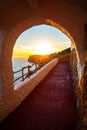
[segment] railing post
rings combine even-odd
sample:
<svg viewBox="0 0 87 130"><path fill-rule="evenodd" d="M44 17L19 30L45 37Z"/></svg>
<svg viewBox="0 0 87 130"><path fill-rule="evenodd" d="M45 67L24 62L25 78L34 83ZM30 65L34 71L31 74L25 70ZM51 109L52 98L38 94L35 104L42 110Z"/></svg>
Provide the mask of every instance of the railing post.
<svg viewBox="0 0 87 130"><path fill-rule="evenodd" d="M21 67L23 68L19 70L14 72L14 74L15 74L21 71L22 73L22 75L16 79L15 78L14 82L21 78L23 82L27 77L30 77L30 68L34 66L33 65L35 65L35 69L33 70L33 74L34 73L39 69L45 64L47 63L42 64L44 63L40 64L42 63L38 64L38 65L33 63L32 65L33 66L28 66L30 65L23 67ZM26 68L27 70L27 72L25 74L24 71Z"/></svg>
<svg viewBox="0 0 87 130"><path fill-rule="evenodd" d="M23 72L24 68L22 68L22 81L24 81L24 73Z"/></svg>
<svg viewBox="0 0 87 130"><path fill-rule="evenodd" d="M30 66L28 64L28 77L30 77L30 72L29 74L30 70Z"/></svg>
<svg viewBox="0 0 87 130"><path fill-rule="evenodd" d="M35 73L37 70L37 64L35 64Z"/></svg>

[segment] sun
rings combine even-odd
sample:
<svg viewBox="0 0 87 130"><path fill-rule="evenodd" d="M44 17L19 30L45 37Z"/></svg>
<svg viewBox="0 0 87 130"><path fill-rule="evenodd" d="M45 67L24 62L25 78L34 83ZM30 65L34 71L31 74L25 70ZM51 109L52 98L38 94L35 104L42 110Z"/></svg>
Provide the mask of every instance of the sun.
<svg viewBox="0 0 87 130"><path fill-rule="evenodd" d="M44 55L51 54L52 53L52 49L50 45L48 43L44 42L40 42L40 44L39 42L35 48L35 53L37 54Z"/></svg>

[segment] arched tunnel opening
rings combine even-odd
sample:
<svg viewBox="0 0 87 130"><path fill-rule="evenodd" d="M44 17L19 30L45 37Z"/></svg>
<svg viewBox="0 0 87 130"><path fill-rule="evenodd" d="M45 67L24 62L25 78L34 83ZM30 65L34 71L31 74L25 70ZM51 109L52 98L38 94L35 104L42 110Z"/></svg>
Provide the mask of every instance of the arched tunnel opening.
<svg viewBox="0 0 87 130"><path fill-rule="evenodd" d="M2 96L3 98L1 99L7 100L9 100L10 96L9 98L8 94L9 96L9 92L10 93L12 97L16 97L8 102L8 107L9 107L8 112L4 114L4 117L2 112L2 118L4 118L7 114L8 116L8 113L12 111L24 100L33 89L29 90L31 88L28 88L29 85L27 84L26 86L26 83L19 85L21 86L17 89L14 89L14 85L13 83L14 77L12 65L13 64L12 61L12 56L14 55L13 53L13 49L15 45L15 42L20 35L25 29L20 30L20 25L19 28L19 32L18 29L18 25L16 28L12 30L12 31L9 35L6 42L9 42L9 38L14 34L15 35L15 39L14 36L12 37L10 45L11 47L9 48L6 43L5 51L8 50L9 50L8 52L10 53L6 54L5 53L3 49L3 54L4 58L3 56L4 63L5 63L3 67L4 67L3 72L4 73L8 71L10 72L6 74L8 75L4 75L3 80L5 86L6 84L6 87L8 83L8 87L9 88L2 88ZM73 39L68 32L69 31L67 31L62 27L54 22L50 20L48 20L46 21L52 25L50 26L57 27L55 28L59 29L70 38L71 42L71 65L73 69L73 72L76 74L73 76L77 76L77 63L78 57L76 49L75 43ZM12 108L10 109L10 104L11 105L13 104ZM26 26L23 28L28 28L30 27L26 27ZM10 63L8 65L8 67L6 63ZM7 77L9 77L8 81L7 79L6 76ZM78 81L75 82L74 80L74 83L77 83ZM76 62L72 62L74 61L76 60ZM10 90L7 92L5 91ZM40 47L39 51L41 49ZM57 53L59 51L58 49ZM9 112L9 109L11 110ZM26 47L28 48L27 45ZM5 104L4 107L6 106ZM3 83L2 86L3 87ZM21 94L22 92L22 96ZM7 98L8 95L8 99ZM69 45L70 47L70 44ZM24 47L25 49L25 46ZM7 58L8 57L10 58Z"/></svg>
<svg viewBox="0 0 87 130"><path fill-rule="evenodd" d="M1 0L0 3L0 122L0 128L2 129L9 127L11 127L7 129L18 129L16 126L18 121L19 122L18 126L28 130L29 124L36 127L34 129L39 129L46 129L51 124L49 128L54 130L55 129L62 129L55 126L60 126L60 125L65 126L63 130L68 129L70 130L73 129L75 130L75 124L74 126L71 124L75 123L76 115L77 113L79 117L78 124L78 129L87 130L87 0L82 1L82 0L41 0L15 0L9 1L5 0ZM70 64L66 63L67 56L69 60L69 55L63 57L58 55L58 58L51 61L42 66L40 71L36 71L34 75L29 75L28 73L26 80L24 80L24 76L22 76L22 81L17 87L14 83L14 76L12 56L15 44L17 39L23 32L32 27L37 26L43 24L48 25L57 29L58 29L71 39L71 45ZM51 82L51 84L46 86L43 81L43 85L41 85L42 78L46 82L45 78L47 74L50 79L53 74L62 74L62 76L54 76L56 80L47 80ZM24 105L27 110L22 109L19 107L27 101L24 99L28 99L28 104ZM30 95L36 95L35 92L39 93L36 96L38 100L36 102L36 98L34 98ZM42 125L37 128L37 123L42 120ZM15 111L18 107L17 114L20 119L15 117ZM42 93L37 89L41 89L40 85L45 87L43 87ZM43 120L41 118L45 117L45 114L47 120ZM64 68L56 70L56 67L60 68L62 67ZM66 128L65 123L68 124L69 123L68 127ZM40 113L38 108L42 108ZM69 120L68 119L68 123L67 123L66 118L67 116ZM77 108L76 109L72 112L73 108ZM65 80L67 84L66 86L64 82ZM31 101L27 96L31 97ZM75 105L71 102L75 101ZM36 115L40 115L39 119ZM60 115L61 118L56 118ZM24 119L27 119L24 124ZM32 118L35 123L32 123ZM54 72L55 69L58 73ZM29 71L29 66L27 66L27 67ZM68 88L65 90L65 86ZM32 90L36 89L36 92ZM53 91L47 91L51 89ZM36 105L32 105L33 102ZM62 110L63 114L60 114ZM49 113L43 113L47 111ZM1 124L4 126L1 128ZM73 89L75 90L70 90L70 88ZM54 96L52 95L54 91ZM74 95L71 94L72 91ZM53 102L55 99L55 104ZM58 109L60 113L58 114ZM70 84L73 83L73 86ZM71 72L71 76L69 75ZM59 101L59 105L57 104ZM44 104L44 106L40 104ZM52 103L50 104L51 100ZM32 116L29 115L32 114ZM59 125L58 124L59 120ZM65 121L63 122L60 121ZM64 83L64 87L63 84ZM54 108L53 105L54 104Z"/></svg>
<svg viewBox="0 0 87 130"><path fill-rule="evenodd" d="M45 24L41 24L41 25L34 26L28 29L21 34L17 39L13 49L12 59L12 63L14 75L14 85L16 85L28 77L28 70L30 75L34 73L35 71L35 65L37 65L38 68L36 69L38 70L42 63L43 65L51 60L57 57L58 54L63 51L68 52L66 51L71 51L71 42L69 38L66 35L56 28ZM30 68L30 72L29 70ZM36 64L35 63L36 61Z"/></svg>

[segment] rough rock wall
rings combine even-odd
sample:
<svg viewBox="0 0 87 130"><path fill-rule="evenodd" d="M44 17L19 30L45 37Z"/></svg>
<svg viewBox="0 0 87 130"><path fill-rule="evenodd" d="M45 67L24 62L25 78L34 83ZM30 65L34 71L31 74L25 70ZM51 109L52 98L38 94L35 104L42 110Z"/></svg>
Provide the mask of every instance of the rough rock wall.
<svg viewBox="0 0 87 130"><path fill-rule="evenodd" d="M87 62L85 59L85 64L82 74L81 80L79 79L78 70L79 72L77 65L78 67L78 59L77 57L75 48L73 48L71 52L70 62L72 71L73 73L74 85L73 83L75 90L75 92L77 97L77 101L78 115L79 119L78 117L78 129L83 130L87 130Z"/></svg>
<svg viewBox="0 0 87 130"><path fill-rule="evenodd" d="M80 98L81 94L79 93L81 93L79 83L78 69L77 65L78 67L78 60L75 47L71 47L71 53L70 60L71 70L73 74L73 82L74 80L73 85L77 99L78 115L79 116L78 120L79 118L78 122L78 126L77 126L79 130L81 127L81 123L82 125L80 116L81 114L80 107L81 105L80 106L81 103L81 99Z"/></svg>
<svg viewBox="0 0 87 130"><path fill-rule="evenodd" d="M82 130L87 130L87 63L85 63L85 65L82 77L80 85L80 104L81 102L80 107L80 112L81 124Z"/></svg>
<svg viewBox="0 0 87 130"><path fill-rule="evenodd" d="M70 63L72 72L73 74L74 84L72 85L74 85L76 92L75 90L77 96L77 91L79 79L78 76L77 63L77 57L75 48L74 48L72 49L71 50Z"/></svg>
<svg viewBox="0 0 87 130"><path fill-rule="evenodd" d="M81 121L81 126L82 130L87 130L87 24L85 25L85 29L84 44L85 44L84 49L84 67L82 76L80 84L80 107Z"/></svg>

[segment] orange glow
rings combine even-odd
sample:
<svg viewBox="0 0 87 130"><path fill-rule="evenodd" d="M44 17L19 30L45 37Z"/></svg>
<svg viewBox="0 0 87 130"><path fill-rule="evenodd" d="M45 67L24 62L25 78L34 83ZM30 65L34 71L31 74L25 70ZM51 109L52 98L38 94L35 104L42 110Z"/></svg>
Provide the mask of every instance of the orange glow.
<svg viewBox="0 0 87 130"><path fill-rule="evenodd" d="M15 46L13 51L13 55L11 55L15 58L28 58L29 56L29 54L33 53L31 52L26 51L26 49L24 48L21 47L23 46Z"/></svg>
<svg viewBox="0 0 87 130"><path fill-rule="evenodd" d="M14 52L13 55L14 58L28 58L29 56L29 54L28 53L20 52Z"/></svg>
<svg viewBox="0 0 87 130"><path fill-rule="evenodd" d="M13 52L13 57L18 58L28 58L30 54L31 55L36 54L45 55L50 54L54 52L57 52L59 50L55 48L51 48L53 47L49 44L45 42L39 42L35 45L37 46L26 46L22 45L24 46L20 45L22 46L18 45L15 45Z"/></svg>

